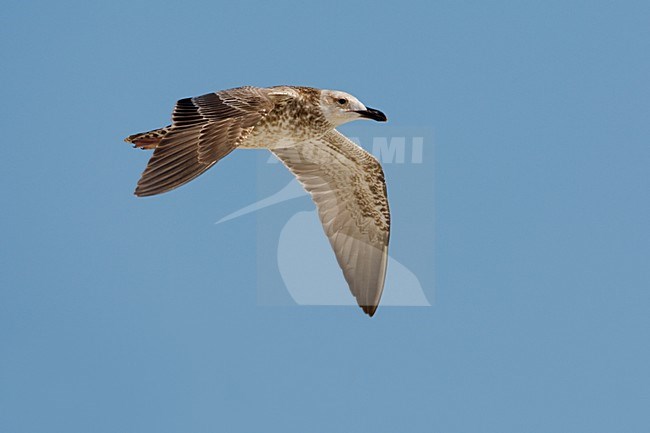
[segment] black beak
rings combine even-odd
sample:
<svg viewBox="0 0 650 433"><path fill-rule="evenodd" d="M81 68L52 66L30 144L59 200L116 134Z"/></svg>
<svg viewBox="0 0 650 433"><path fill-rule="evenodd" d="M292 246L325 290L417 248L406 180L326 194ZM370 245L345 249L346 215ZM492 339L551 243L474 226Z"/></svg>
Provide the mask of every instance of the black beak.
<svg viewBox="0 0 650 433"><path fill-rule="evenodd" d="M360 114L362 117L371 119L377 121L383 122L387 120L387 118L384 113L378 110L368 107L366 107L366 110L357 110L356 112Z"/></svg>

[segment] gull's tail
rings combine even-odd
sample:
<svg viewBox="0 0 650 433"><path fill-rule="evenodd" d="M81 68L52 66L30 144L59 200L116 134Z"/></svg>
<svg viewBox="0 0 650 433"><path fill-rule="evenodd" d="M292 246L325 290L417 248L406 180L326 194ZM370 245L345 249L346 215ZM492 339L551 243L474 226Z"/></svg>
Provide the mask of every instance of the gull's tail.
<svg viewBox="0 0 650 433"><path fill-rule="evenodd" d="M163 128L141 133L131 135L123 140L130 143L131 143L136 147L142 149L148 150L155 149L171 129L171 125L170 125Z"/></svg>

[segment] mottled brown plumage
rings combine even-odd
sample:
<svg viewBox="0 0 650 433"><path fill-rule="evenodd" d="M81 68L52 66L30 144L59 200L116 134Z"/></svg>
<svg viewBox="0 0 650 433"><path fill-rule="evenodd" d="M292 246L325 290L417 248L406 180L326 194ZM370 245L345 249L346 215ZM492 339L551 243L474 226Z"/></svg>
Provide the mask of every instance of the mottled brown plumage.
<svg viewBox="0 0 650 433"><path fill-rule="evenodd" d="M272 151L298 179L317 205L320 219L351 291L364 311L371 316L376 312L384 285L390 229L390 216L383 171L375 158L334 129L341 124L361 118L385 121L383 113L367 107L352 96L343 92L291 86L277 86L268 88L244 87L178 100L172 115L172 124L166 127L126 137L126 141L142 149L154 149L154 153L140 179L135 192L137 196L149 196L169 191L190 181L204 172L236 148L266 148Z"/></svg>

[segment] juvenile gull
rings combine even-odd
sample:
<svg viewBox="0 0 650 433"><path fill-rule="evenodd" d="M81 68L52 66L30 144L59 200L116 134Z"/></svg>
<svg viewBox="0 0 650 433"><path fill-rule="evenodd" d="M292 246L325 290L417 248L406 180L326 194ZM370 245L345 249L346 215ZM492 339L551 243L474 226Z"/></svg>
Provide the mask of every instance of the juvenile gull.
<svg viewBox="0 0 650 433"><path fill-rule="evenodd" d="M196 178L236 148L266 148L275 154L296 177L315 202L321 222L351 291L364 312L373 317L379 303L384 285L390 229L390 216L383 170L375 158L336 130L338 126L357 119L387 120L381 111L367 107L353 96L344 92L292 86L261 88L246 86L179 100L174 108L171 125L148 132L131 135L125 139L136 147L155 150L135 189L136 196L149 196L167 192Z"/></svg>

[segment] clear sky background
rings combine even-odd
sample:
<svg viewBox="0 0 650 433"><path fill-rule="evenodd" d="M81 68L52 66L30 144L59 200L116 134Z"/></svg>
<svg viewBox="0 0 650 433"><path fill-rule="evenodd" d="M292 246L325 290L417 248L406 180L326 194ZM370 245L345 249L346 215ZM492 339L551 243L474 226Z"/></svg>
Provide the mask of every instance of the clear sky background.
<svg viewBox="0 0 650 433"><path fill-rule="evenodd" d="M0 13L0 116L2 128L0 291L0 432L76 432L647 432L650 424L650 85L650 7L647 2L398 2L386 7L376 2L233 4L210 2L3 2ZM263 86L289 83L347 90L387 113L393 126L434 128L435 134L435 199L434 287L424 287L434 302L431 308L380 308L372 320L353 307L258 306L257 300L255 215L215 227L213 221L249 203L256 194L255 152L233 154L200 179L172 193L154 199L136 199L131 193L149 155L121 142L126 135L166 124L176 99L245 84ZM418 194L394 187L392 197Z"/></svg>

